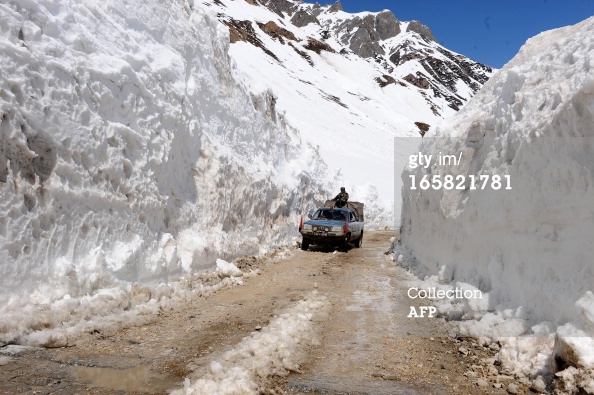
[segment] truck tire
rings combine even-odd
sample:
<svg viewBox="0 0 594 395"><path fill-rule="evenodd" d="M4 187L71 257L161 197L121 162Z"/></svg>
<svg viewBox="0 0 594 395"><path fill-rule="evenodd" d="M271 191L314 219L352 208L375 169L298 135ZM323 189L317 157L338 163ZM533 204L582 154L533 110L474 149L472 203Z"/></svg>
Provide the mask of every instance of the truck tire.
<svg viewBox="0 0 594 395"><path fill-rule="evenodd" d="M305 251L307 251L309 248L310 244L310 240L305 238L303 238L301 245L301 249Z"/></svg>
<svg viewBox="0 0 594 395"><path fill-rule="evenodd" d="M340 246L340 250L344 252L348 252L349 245L350 235L346 235L348 236L343 240Z"/></svg>
<svg viewBox="0 0 594 395"><path fill-rule="evenodd" d="M356 249L357 248L361 248L363 240L363 232L361 232L361 234L359 238L357 240L355 244Z"/></svg>

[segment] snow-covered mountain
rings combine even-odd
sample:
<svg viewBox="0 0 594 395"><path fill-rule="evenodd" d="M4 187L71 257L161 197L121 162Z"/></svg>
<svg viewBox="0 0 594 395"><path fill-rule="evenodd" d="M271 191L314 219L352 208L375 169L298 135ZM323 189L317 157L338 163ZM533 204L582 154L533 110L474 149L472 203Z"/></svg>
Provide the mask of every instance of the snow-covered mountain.
<svg viewBox="0 0 594 395"><path fill-rule="evenodd" d="M247 84L253 92L272 92L275 107L307 140L319 146L320 152L332 170L341 170L344 184L351 189L368 184L376 188L380 198L390 205L394 198L393 168L394 156L394 136L418 136L440 120L456 113L493 73L492 69L446 49L435 41L429 28L416 21L402 23L389 11L351 14L343 11L340 2L325 6L290 0L207 0L202 3L215 12L219 20L230 29L230 56L236 63L235 74ZM367 201L364 189L353 198Z"/></svg>
<svg viewBox="0 0 594 395"><path fill-rule="evenodd" d="M486 307L492 312L479 311L467 313L478 321L462 324L466 334L503 344L499 359L508 372L537 380L541 374L545 382L557 377L557 393L594 393L594 285L592 229L594 221L594 80L592 72L594 57L594 17L574 26L545 32L529 40L516 57L494 76L462 111L427 134L419 151L436 157L442 153L462 158L459 164L449 166L407 167L402 176L409 186L403 191L402 242L415 255L418 265L423 266L443 283L467 282L487 293ZM410 189L410 177L442 176L449 174L468 180L461 189L427 188ZM489 178L485 188L470 189L470 176ZM500 184L493 183L493 176L510 176Z"/></svg>
<svg viewBox="0 0 594 395"><path fill-rule="evenodd" d="M323 6L291 0L264 0L243 2L217 0L208 5L216 9L218 17L230 27L232 42L242 41L252 44L277 62L279 66L292 65L291 73L294 78L306 77L326 71L318 69L311 53L337 53L351 60L365 59L372 64L377 75L373 79L361 74L362 79L384 87L394 84L407 88L400 93L409 97L421 96L433 114L439 117L454 114L488 79L494 70L462 55L451 52L436 42L430 29L417 21L400 22L390 10L375 13L367 12L352 14L344 12L339 1L330 6ZM331 92L317 92L340 105L349 93L338 90L342 96L332 99ZM408 114L410 118L419 117L419 121L430 121L424 114ZM243 68L244 59L238 58L238 65ZM341 74L346 70L335 68L334 72ZM392 108L392 112L399 113L398 108ZM301 84L307 84L307 80L300 80ZM311 66L302 68L304 62ZM266 8L256 10L252 7ZM319 61L328 61L322 57Z"/></svg>

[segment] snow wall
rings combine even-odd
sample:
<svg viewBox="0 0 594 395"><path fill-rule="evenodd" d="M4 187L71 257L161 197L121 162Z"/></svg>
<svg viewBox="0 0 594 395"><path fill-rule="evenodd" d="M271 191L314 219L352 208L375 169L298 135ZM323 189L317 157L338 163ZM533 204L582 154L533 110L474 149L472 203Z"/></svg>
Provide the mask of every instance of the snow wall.
<svg viewBox="0 0 594 395"><path fill-rule="evenodd" d="M61 298L70 299L116 285L131 283L158 284L191 272L214 269L216 257L228 258L259 253L276 245L289 243L297 234L298 216L331 194L324 162L274 110L274 100L267 95L253 96L233 79L228 54L228 31L215 18L188 1L23 1L0 4L0 140L0 313L7 320L19 322L20 318L9 315L27 304L46 305ZM0 335L11 326L0 319Z"/></svg>
<svg viewBox="0 0 594 395"><path fill-rule="evenodd" d="M589 291L594 291L594 244L592 240L594 225L594 53L594 17L574 26L546 32L528 40L516 57L494 76L458 115L444 122L425 138L418 151L436 158L441 153L460 157L460 164L445 166L434 163L426 168L407 166L402 174L404 184L401 241L429 274L437 275L442 283L467 282L488 293L490 310L499 305L520 306L531 323L547 321L555 327L571 322L573 336L594 335L594 296ZM464 190L439 188L423 190L418 187L422 176L447 175L464 176L466 182ZM512 189L494 189L490 180L485 190L469 188L470 175L509 176ZM590 355L580 363L594 368L594 349L590 343ZM417 189L411 189L411 174L416 177ZM583 353L588 347L577 342Z"/></svg>

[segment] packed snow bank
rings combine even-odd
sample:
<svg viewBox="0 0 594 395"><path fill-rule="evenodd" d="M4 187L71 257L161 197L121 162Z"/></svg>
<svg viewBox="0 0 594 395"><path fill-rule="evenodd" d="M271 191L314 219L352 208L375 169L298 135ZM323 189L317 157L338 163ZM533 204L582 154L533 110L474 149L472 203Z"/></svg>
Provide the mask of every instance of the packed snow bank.
<svg viewBox="0 0 594 395"><path fill-rule="evenodd" d="M490 313L476 316L480 320L463 326L469 335L489 337L512 336L534 332L550 340L546 349L531 341L511 340L500 354L503 363L515 365L514 372L519 374L527 363L517 363L523 359L533 364L529 374L572 367L583 372L594 367L592 340L594 333L594 304L590 291L594 289L594 269L591 265L594 248L591 238L594 215L594 79L591 68L594 63L594 17L574 26L543 33L529 40L514 59L492 78L458 115L443 123L425 138L418 151L434 157L430 166L407 167L402 175L404 181L401 241L414 255L418 264L444 284L454 281L472 284L489 295ZM447 174L463 177L462 190L430 187L425 191L418 185L423 176L443 178ZM460 163L447 166L434 162L442 154L459 156ZM471 175L479 179L481 175L490 177L485 188L470 189ZM508 319L524 320L520 326L507 324L509 331L495 331ZM418 189L411 189L411 176L415 176ZM502 186L494 182L494 175L502 177ZM583 389L594 384L590 382L580 384Z"/></svg>
<svg viewBox="0 0 594 395"><path fill-rule="evenodd" d="M275 245L290 243L297 234L298 215L330 194L325 185L331 176L318 154L274 112L273 99L268 92L256 97L233 79L228 56L228 30L193 1L59 2L44 0L14 2L0 5L0 66L4 74L0 82L0 290L0 342L14 340L18 333L36 329L35 311L50 311L57 316L65 305L86 304L87 298L101 298L105 289L115 303L129 303L117 296L136 284L157 286L187 273L215 269L215 259L263 252ZM32 321L9 322L28 305Z"/></svg>
<svg viewBox="0 0 594 395"><path fill-rule="evenodd" d="M198 371L185 380L183 389L173 391L172 395L197 394L230 394L244 395L261 393L261 386L264 381L274 376L285 376L291 372L299 372L300 364L305 358L305 346L318 344L316 322L327 319L331 305L327 298L314 291L305 298L272 320L269 325L243 339L236 347L225 353L220 361L212 361L206 372Z"/></svg>
<svg viewBox="0 0 594 395"><path fill-rule="evenodd" d="M189 274L177 280L153 286L128 283L123 285L100 289L93 293L77 297L65 296L51 303L31 303L29 299L20 300L15 297L3 307L0 325L0 343L16 342L33 346L56 347L73 346L83 333L100 333L104 336L110 336L122 328L147 324L155 319L160 312L178 308L184 304L197 298L207 297L220 290L243 284L243 279L256 276L257 272L242 273L236 277L216 270L198 274ZM34 296L41 296L37 291Z"/></svg>

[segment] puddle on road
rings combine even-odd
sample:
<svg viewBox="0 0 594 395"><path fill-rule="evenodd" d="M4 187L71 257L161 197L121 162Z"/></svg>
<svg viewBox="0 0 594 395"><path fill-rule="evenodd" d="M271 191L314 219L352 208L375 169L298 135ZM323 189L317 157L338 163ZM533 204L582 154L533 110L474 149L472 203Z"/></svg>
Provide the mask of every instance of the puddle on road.
<svg viewBox="0 0 594 395"><path fill-rule="evenodd" d="M296 391L300 394L323 395L424 395L447 395L445 391L436 386L404 382L388 381L378 381L366 380L355 382L349 380L320 376L313 376L308 380L290 380L288 386L292 391Z"/></svg>
<svg viewBox="0 0 594 395"><path fill-rule="evenodd" d="M181 383L173 377L158 373L152 372L148 366L138 366L133 368L120 370L121 369L77 366L73 368L73 373L78 377L79 381L83 382L91 387L101 387L120 391L158 393L165 393L169 390L173 389Z"/></svg>

